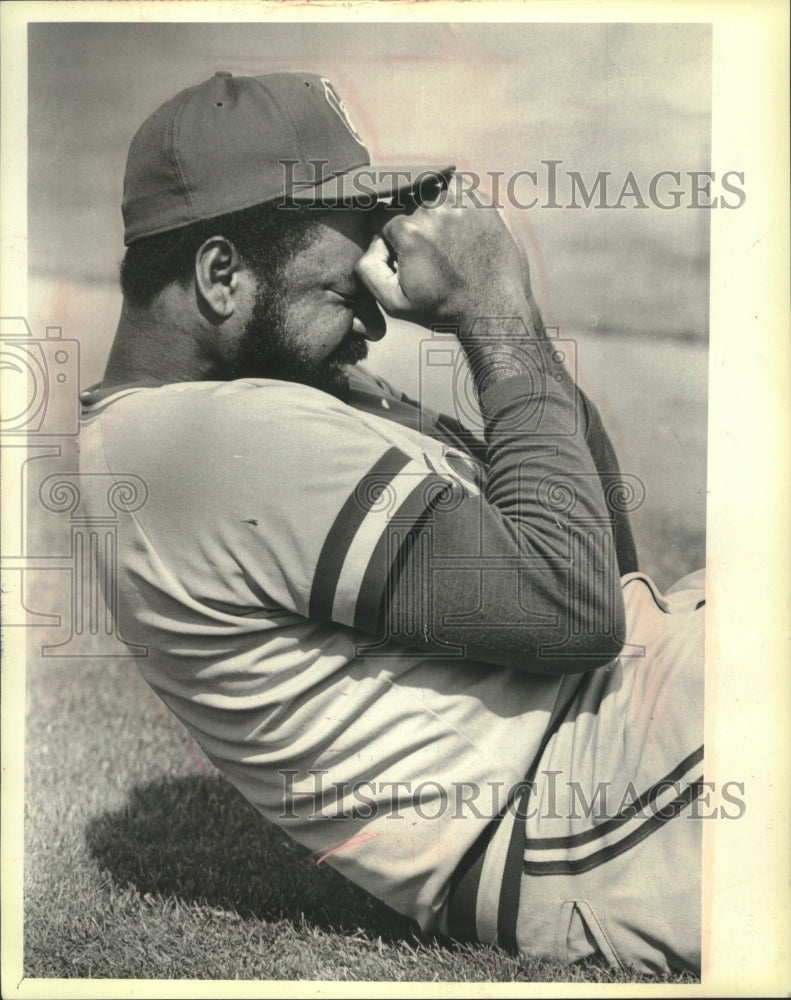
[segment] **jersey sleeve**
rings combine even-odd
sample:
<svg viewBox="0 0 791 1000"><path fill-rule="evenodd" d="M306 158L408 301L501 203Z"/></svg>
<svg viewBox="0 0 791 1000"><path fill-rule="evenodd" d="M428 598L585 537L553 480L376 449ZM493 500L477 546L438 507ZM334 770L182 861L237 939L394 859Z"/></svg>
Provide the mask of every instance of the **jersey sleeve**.
<svg viewBox="0 0 791 1000"><path fill-rule="evenodd" d="M366 419L343 404L310 389L259 390L244 411L245 444L233 447L244 455L244 474L239 478L238 463L228 473L235 476L233 522L252 526L245 546L238 545L245 570L280 605L311 619L342 624L372 633L377 630L386 584L395 558L393 525L408 531L441 499L459 488L458 482L432 467L417 447L407 451L387 435L387 422Z"/></svg>
<svg viewBox="0 0 791 1000"><path fill-rule="evenodd" d="M338 509L322 541L314 570L307 611L308 617L342 623L371 633L377 629L383 594L397 552L393 550L394 535L391 530L396 524L407 532L442 498L457 487L428 468L422 460L411 458L394 445L386 448L369 468L362 462L344 484L337 482L331 510Z"/></svg>
<svg viewBox="0 0 791 1000"><path fill-rule="evenodd" d="M538 397L531 378L517 376L501 382L482 395L489 458L484 491L478 491L450 461L437 462L420 436L402 434L391 422L357 411L323 393L281 382L274 387L233 387L232 415L221 411L221 435L235 459L225 467L229 482L219 493L231 499L230 538L228 550L274 605L315 621L337 623L413 646L457 646L474 659L533 672L565 673L591 669L615 658L622 644L623 606L609 516L598 474L586 442L570 378L549 379Z"/></svg>
<svg viewBox="0 0 791 1000"><path fill-rule="evenodd" d="M587 444L571 378L557 370L540 395L536 393L533 379L519 375L502 380L481 394L481 410L486 422L488 461L485 490L477 500L437 506L425 528L405 547L400 569L390 593L387 614L388 633L394 636L410 633L410 617L422 620L415 640L456 647L467 657L530 672L553 674L583 672L611 662L623 649L625 617L609 514L598 472Z"/></svg>

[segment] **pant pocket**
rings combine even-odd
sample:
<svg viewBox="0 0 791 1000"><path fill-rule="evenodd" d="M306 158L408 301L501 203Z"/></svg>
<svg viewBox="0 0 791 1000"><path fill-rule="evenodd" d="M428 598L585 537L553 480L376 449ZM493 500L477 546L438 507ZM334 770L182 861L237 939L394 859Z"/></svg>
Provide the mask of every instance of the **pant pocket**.
<svg viewBox="0 0 791 1000"><path fill-rule="evenodd" d="M595 956L600 956L611 966L622 970L623 966L605 930L588 901L584 900L564 900L561 905L555 936L555 957L557 961L567 964Z"/></svg>

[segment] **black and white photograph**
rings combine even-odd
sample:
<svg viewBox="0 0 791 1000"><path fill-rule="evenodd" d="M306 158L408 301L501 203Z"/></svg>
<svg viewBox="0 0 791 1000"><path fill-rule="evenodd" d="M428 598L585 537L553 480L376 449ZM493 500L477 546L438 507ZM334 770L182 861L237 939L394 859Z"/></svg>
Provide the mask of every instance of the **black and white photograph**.
<svg viewBox="0 0 791 1000"><path fill-rule="evenodd" d="M389 996L401 984L471 984L656 985L713 997L743 977L739 995L787 995L788 581L788 123L786 9L758 2L752 24L724 7L588 6L509 4L101 4L7 4L3 20L2 421L3 523L3 995L56 996L166 995L169 983L191 980L200 996L229 996L257 982L260 996L360 981Z"/></svg>

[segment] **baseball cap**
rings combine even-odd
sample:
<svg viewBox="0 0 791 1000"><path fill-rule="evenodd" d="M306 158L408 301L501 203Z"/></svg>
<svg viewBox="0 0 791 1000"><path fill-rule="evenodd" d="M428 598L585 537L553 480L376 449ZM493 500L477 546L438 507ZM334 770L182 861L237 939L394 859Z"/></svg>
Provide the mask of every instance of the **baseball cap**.
<svg viewBox="0 0 791 1000"><path fill-rule="evenodd" d="M380 200L396 200L402 193L419 197L422 187L435 188L452 174L454 166L373 166L368 152L332 82L312 73L274 73L254 77L236 76L222 70L202 84L184 90L165 103L146 120L132 139L127 159L122 206L126 246L147 237L271 201L329 207L343 203L371 207Z"/></svg>

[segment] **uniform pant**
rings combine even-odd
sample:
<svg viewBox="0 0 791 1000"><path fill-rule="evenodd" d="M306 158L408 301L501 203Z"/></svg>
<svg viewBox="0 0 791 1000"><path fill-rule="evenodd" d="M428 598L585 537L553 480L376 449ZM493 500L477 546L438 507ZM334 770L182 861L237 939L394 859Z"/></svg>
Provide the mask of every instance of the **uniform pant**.
<svg viewBox="0 0 791 1000"><path fill-rule="evenodd" d="M465 863L463 875L453 887L449 908L449 933L507 946L524 955L564 963L596 956L612 965L639 972L700 971L701 839L703 760L703 607L702 574L691 574L663 598L645 576L632 573L622 580L627 614L627 643L620 658L569 686L571 694L561 709L520 795L501 818L478 857Z"/></svg>

